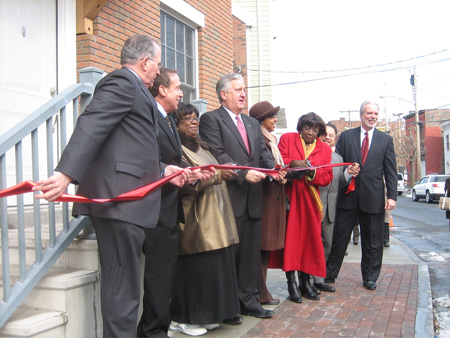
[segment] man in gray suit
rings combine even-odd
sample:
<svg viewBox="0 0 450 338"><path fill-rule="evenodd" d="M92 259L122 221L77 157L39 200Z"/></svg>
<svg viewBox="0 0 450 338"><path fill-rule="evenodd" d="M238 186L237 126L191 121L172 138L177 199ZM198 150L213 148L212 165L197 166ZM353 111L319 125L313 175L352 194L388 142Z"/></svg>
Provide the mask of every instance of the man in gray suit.
<svg viewBox="0 0 450 338"><path fill-rule="evenodd" d="M338 192L340 185L344 186L348 186L348 182L345 178L344 173L344 167L341 166L333 168L333 179L329 186L319 187L320 197L323 205L324 217L322 221L322 242L324 247L325 261L327 260L331 249L332 240ZM336 125L329 123L326 126L326 133L321 138L323 142L328 144L332 149L332 164L344 163L342 157L335 152L336 139L338 131ZM335 292L335 288L325 283L323 277L312 276L314 285L318 290L326 292ZM357 175L359 168L359 164L351 165L345 170L353 175Z"/></svg>
<svg viewBox="0 0 450 338"><path fill-rule="evenodd" d="M360 225L362 251L361 270L364 287L369 290L375 290L377 286L376 282L379 276L382 264L384 233L384 222L385 210L391 210L395 208L397 195L397 170L395 153L392 137L380 131L375 128L378 118L379 106L375 103L364 101L360 109L361 127L355 128L342 132L336 146L336 152L342 156L344 162L360 163L361 167L359 175L355 178L355 190L345 194L345 188L339 191L336 217L331 251L327 263L327 277L325 281L332 282L336 279L340 270L351 233L358 217ZM383 176L386 182L387 196L385 201L384 185Z"/></svg>
<svg viewBox="0 0 450 338"><path fill-rule="evenodd" d="M183 170L176 166L166 166L160 163L160 154L158 142L157 111L156 103L147 88L152 86L154 78L159 72L161 57L161 49L158 41L147 36L140 35L129 38L125 43L121 53L121 62L122 68L114 71L102 79L96 87L95 94L90 104L79 118L73 134L63 153L53 176L39 182L34 191L41 190L45 192L35 197L53 201L63 194L70 182L80 185L77 194L90 198L111 198L158 180L162 175L168 175ZM140 297L140 261L145 234L145 229L156 227L160 208L160 190L140 200L114 203L76 203L73 208L73 215L89 215L96 232L101 268L101 300L104 337L136 337L137 314ZM187 178L188 169L184 173L170 182L181 187Z"/></svg>
<svg viewBox="0 0 450 338"><path fill-rule="evenodd" d="M200 122L199 132L202 140L208 144L212 153L220 164L233 163L253 167L273 168L275 164L273 157L266 147L258 121L250 116L242 114L246 98L245 85L244 80L240 74L227 74L220 79L216 86L216 91L221 104L220 108L202 115ZM261 221L263 205L261 180L265 178L266 174L253 170L239 171L238 176L231 178L227 183L239 235L240 244L235 245L235 254L239 293L241 308L241 314L265 318L273 316L273 311L264 309L259 302L261 258L260 254L261 238ZM238 316L229 323L231 324L243 321Z"/></svg>

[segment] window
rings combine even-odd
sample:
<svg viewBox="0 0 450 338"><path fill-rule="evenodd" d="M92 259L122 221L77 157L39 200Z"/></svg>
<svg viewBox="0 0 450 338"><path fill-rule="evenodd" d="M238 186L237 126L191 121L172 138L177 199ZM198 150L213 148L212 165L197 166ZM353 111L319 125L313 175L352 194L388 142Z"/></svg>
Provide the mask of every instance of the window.
<svg viewBox="0 0 450 338"><path fill-rule="evenodd" d="M182 84L183 98L183 102L188 103L195 98L196 83L195 82L195 40L194 36L195 30L181 21L162 11L161 12L161 33L162 61L165 67L177 70Z"/></svg>

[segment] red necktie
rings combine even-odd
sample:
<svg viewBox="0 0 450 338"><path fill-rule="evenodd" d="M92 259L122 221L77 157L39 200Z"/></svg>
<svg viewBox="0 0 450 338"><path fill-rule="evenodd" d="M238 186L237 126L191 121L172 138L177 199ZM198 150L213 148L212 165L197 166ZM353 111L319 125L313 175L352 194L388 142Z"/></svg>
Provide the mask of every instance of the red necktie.
<svg viewBox="0 0 450 338"><path fill-rule="evenodd" d="M236 115L237 125L238 130L244 142L248 152L250 155L250 148L246 131L245 127L240 117L240 115Z"/></svg>
<svg viewBox="0 0 450 338"><path fill-rule="evenodd" d="M369 141L368 132L366 132L365 135L365 137L362 144L361 151L362 165L364 165L365 161L366 160L369 148Z"/></svg>

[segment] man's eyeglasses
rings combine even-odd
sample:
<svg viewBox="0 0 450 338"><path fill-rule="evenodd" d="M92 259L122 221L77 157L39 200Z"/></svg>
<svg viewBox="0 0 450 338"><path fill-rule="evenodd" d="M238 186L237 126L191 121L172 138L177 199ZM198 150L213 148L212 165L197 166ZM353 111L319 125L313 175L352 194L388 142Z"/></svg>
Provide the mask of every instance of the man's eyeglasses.
<svg viewBox="0 0 450 338"><path fill-rule="evenodd" d="M158 66L159 69L163 68L163 64L162 63L158 63L150 58L151 57L147 57L148 60L154 63ZM145 58L145 57L140 60L141 61L145 59Z"/></svg>
<svg viewBox="0 0 450 338"><path fill-rule="evenodd" d="M198 123L200 120L199 118L189 117L184 118L182 119L186 121L189 123L196 122Z"/></svg>

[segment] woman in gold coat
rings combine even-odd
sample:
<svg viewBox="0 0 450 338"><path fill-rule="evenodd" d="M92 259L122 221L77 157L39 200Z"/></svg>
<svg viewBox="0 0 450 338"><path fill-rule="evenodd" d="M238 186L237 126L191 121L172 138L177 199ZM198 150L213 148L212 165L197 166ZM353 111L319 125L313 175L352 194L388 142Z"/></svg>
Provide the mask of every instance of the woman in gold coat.
<svg viewBox="0 0 450 338"><path fill-rule="evenodd" d="M186 330L193 330L200 335L202 329L213 329L225 320L235 317L240 310L233 250L232 245L238 242L238 236L232 208L225 181L237 175L233 170L217 170L214 178L207 182L198 182L192 185L186 185L181 189L181 193L185 218L185 223L180 225L180 233L179 252L174 293L171 306L172 323L171 330L186 333ZM177 111L172 114L177 126L183 150L183 160L191 166L198 166L218 163L198 137L199 114L197 109L189 104L184 105L180 103Z"/></svg>

